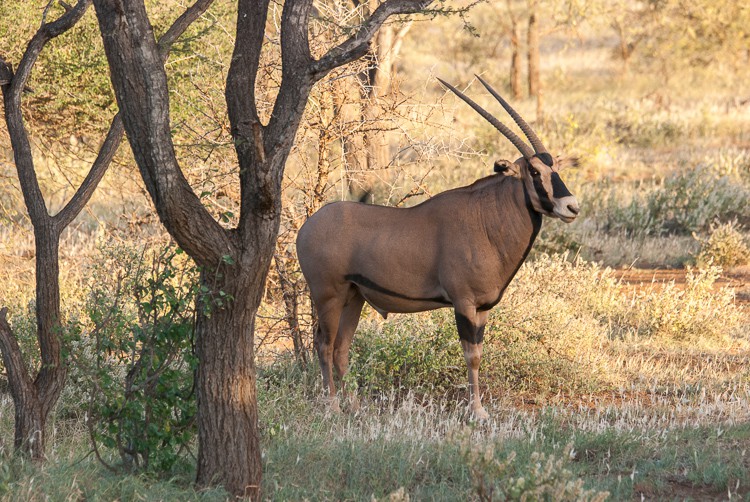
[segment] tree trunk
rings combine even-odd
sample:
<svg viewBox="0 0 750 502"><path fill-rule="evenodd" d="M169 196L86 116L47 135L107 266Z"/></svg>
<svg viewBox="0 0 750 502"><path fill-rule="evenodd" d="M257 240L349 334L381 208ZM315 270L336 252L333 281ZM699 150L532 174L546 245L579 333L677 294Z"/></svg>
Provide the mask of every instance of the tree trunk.
<svg viewBox="0 0 750 502"><path fill-rule="evenodd" d="M201 285L212 290L214 299L231 297L230 303L225 309L208 300L202 302L196 325L197 356L200 362L197 381L199 449L198 453L197 482L201 487L220 483L230 492L255 499L259 498L262 468L258 430L258 413L256 401L256 380L253 343L254 320L263 290L263 281L253 284L244 273L237 275L228 269L226 278L217 285L213 284L213 274L202 274Z"/></svg>
<svg viewBox="0 0 750 502"><path fill-rule="evenodd" d="M536 97L539 91L541 85L540 80L540 58L539 35L539 28L536 14L533 9L529 15L528 24L528 84L529 96Z"/></svg>
<svg viewBox="0 0 750 502"><path fill-rule="evenodd" d="M514 17L512 21L510 42L511 46L510 86L513 98L517 100L522 98L521 67L520 34L519 35L518 23Z"/></svg>
<svg viewBox="0 0 750 502"><path fill-rule="evenodd" d="M61 358L61 340L59 276L59 234L49 221L42 229L35 228L36 268L36 307L37 335L42 364L33 387L33 395L26 398L28 409L17 410L17 417L22 423L20 427L16 427L15 446L29 453L33 459L42 459L44 455L47 417L57 401L63 389L67 373L67 369Z"/></svg>
<svg viewBox="0 0 750 502"><path fill-rule="evenodd" d="M388 126L379 120L379 103L390 91L391 87L394 58L393 51L395 39L395 30L390 24L380 29L372 46L371 63L367 71L367 80L363 88L365 92L362 99L363 108L362 117L367 129L364 139L367 155L368 170L382 169L390 164L390 154L386 130Z"/></svg>
<svg viewBox="0 0 750 502"><path fill-rule="evenodd" d="M59 274L59 233L49 222L44 229L35 229L36 269L36 308L37 334L42 364L35 383L44 421L57 400L63 388L67 372L67 368L61 357L61 342Z"/></svg>
<svg viewBox="0 0 750 502"><path fill-rule="evenodd" d="M134 157L160 219L180 247L202 268L203 296L196 327L198 342L198 410L199 450L197 482L201 485L223 484L232 494L260 498L261 469L253 351L254 317L260 303L279 228L283 172L312 87L333 69L365 55L372 36L390 15L420 12L431 0L389 0L379 5L373 15L362 23L358 31L318 59L311 57L308 36L312 0L285 1L281 19L282 81L267 126L261 123L255 100L255 90L270 0L239 0L235 46L228 74L225 97L239 165L240 215L237 229L224 229L212 217L188 183L176 159L169 118L169 94L166 75L154 41L153 31L143 1L93 0L110 69L112 83ZM198 5L211 0L197 0Z"/></svg>
<svg viewBox="0 0 750 502"><path fill-rule="evenodd" d="M60 314L58 240L59 235L50 220L46 224L35 227L36 243L36 302L37 336L42 364L36 380L32 381L19 346L5 317L5 309L0 314L0 345L15 409L14 447L36 461L43 460L45 455L47 418L59 397L64 385L67 371L61 359Z"/></svg>
<svg viewBox="0 0 750 502"><path fill-rule="evenodd" d="M631 41L628 40L627 25L626 19L622 18L615 18L611 25L616 32L618 37L618 44L619 54L622 61L621 76L627 76L629 73L631 57L635 48L641 37L637 36Z"/></svg>
<svg viewBox="0 0 750 502"><path fill-rule="evenodd" d="M43 414L41 403L36 397L35 392L16 401L15 418L14 448L18 451L22 452L34 461L41 461L45 458L46 438L46 422L47 416Z"/></svg>

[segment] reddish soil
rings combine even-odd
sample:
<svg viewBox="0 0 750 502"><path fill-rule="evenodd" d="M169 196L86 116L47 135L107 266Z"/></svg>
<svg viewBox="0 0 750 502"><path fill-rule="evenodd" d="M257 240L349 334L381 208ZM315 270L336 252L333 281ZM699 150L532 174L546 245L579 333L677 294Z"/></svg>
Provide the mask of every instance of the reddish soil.
<svg viewBox="0 0 750 502"><path fill-rule="evenodd" d="M645 287L649 287L653 284L657 286L666 284L673 281L677 287L685 287L687 270L683 269L644 269L630 268L615 270L615 275L624 285L639 289ZM750 305L750 267L740 267L725 271L714 285L714 290L729 287L735 290L737 303Z"/></svg>

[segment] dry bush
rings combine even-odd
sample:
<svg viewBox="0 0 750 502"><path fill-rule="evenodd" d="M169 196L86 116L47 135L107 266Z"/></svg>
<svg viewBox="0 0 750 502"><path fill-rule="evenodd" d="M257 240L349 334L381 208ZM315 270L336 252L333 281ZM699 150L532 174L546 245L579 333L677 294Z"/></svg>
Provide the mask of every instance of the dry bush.
<svg viewBox="0 0 750 502"><path fill-rule="evenodd" d="M517 461L515 451L511 451L505 458L498 458L493 440L482 444L473 443L467 438L461 442L461 453L470 470L474 490L479 500L484 502L509 500L516 501L539 500L604 502L609 496L609 492L585 489L583 480L575 476L568 466L574 455L572 443L565 447L559 456L542 452L533 452L526 466Z"/></svg>
<svg viewBox="0 0 750 502"><path fill-rule="evenodd" d="M712 344L731 341L734 336L740 335L746 320L740 307L735 304L733 290L726 288L714 292L714 284L722 272L720 267L712 265L702 269L688 269L685 288L680 290L673 281L662 286L655 284L634 292L613 311L612 316L617 331L623 334L634 334L641 337L656 338L668 342L679 342Z"/></svg>
<svg viewBox="0 0 750 502"><path fill-rule="evenodd" d="M700 250L696 258L696 263L700 269L712 265L723 267L731 267L750 264L750 248L744 236L740 232L742 228L735 219L725 224L715 223L711 224L708 237L703 237L693 234L695 239L700 242Z"/></svg>

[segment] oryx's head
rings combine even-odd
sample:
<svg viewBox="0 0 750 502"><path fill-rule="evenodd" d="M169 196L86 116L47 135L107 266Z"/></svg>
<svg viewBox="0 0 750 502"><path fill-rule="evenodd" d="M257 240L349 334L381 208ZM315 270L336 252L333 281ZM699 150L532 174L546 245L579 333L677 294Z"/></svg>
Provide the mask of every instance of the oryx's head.
<svg viewBox="0 0 750 502"><path fill-rule="evenodd" d="M506 161L498 161L495 165L496 172L513 171L518 172L525 185L531 204L535 211L545 215L558 218L567 223L572 222L579 213L579 206L577 201L564 184L558 172L563 166L563 162L550 155L528 123L487 83L480 76L476 77L500 103L521 129L531 143L531 147L506 126L454 87L440 79L439 81L462 99L503 134L509 140L513 143L523 156L514 162Z"/></svg>

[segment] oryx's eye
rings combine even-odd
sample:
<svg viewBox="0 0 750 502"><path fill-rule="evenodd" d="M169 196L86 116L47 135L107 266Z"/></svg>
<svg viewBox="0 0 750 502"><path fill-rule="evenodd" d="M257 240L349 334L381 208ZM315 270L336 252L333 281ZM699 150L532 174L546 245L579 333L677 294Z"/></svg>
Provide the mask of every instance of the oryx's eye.
<svg viewBox="0 0 750 502"><path fill-rule="evenodd" d="M536 177L540 175L539 171L535 168L530 166L529 169L531 176Z"/></svg>

